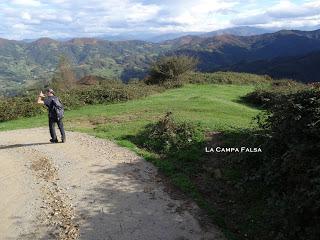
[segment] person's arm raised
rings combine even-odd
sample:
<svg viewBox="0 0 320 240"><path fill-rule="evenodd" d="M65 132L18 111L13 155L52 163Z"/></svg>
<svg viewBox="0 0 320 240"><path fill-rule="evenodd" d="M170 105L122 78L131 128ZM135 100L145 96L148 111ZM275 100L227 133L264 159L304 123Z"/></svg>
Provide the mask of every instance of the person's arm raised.
<svg viewBox="0 0 320 240"><path fill-rule="evenodd" d="M37 102L39 104L44 104L43 98L45 97L43 93L41 92L43 91L41 91L38 97Z"/></svg>

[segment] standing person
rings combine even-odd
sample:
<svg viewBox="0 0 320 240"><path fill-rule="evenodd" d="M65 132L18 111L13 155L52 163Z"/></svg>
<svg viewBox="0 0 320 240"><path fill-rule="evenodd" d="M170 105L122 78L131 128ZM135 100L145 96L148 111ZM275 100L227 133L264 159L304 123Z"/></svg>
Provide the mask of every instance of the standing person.
<svg viewBox="0 0 320 240"><path fill-rule="evenodd" d="M49 126L50 133L51 137L50 142L54 143L58 143L58 140L56 134L55 127L55 123L57 123L59 129L61 134L61 139L63 143L66 142L66 137L62 120L64 115L64 111L63 106L58 97L56 97L54 92L52 89L48 89L46 93L47 97L41 91L38 97L37 103L39 104L43 104L48 108Z"/></svg>

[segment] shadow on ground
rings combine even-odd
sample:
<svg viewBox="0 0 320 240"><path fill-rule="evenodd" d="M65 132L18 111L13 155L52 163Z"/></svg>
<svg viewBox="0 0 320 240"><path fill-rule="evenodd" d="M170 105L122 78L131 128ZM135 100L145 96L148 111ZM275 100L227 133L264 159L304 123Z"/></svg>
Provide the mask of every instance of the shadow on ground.
<svg viewBox="0 0 320 240"><path fill-rule="evenodd" d="M17 148L24 147L33 146L46 145L53 144L51 143L48 142L44 143L35 143L25 144L21 144L5 145L0 145L0 150L7 149Z"/></svg>
<svg viewBox="0 0 320 240"><path fill-rule="evenodd" d="M101 169L92 171L101 181L86 195L82 201L85 206L79 206L79 216L81 239L92 240L113 239L132 240L137 239L141 240L158 239L165 240L209 239L205 230L199 226L199 222L191 215L196 215L200 217L198 210L194 206L192 202L187 200L182 200L180 195L178 201L167 194L168 189L164 189L153 167L145 163L138 162L136 163L119 163L116 167L110 168L103 166L94 166L92 168Z"/></svg>

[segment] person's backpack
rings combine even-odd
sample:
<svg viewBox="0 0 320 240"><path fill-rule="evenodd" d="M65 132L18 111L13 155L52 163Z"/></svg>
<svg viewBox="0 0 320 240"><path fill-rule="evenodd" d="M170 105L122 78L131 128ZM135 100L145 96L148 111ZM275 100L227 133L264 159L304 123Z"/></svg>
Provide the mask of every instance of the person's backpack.
<svg viewBox="0 0 320 240"><path fill-rule="evenodd" d="M55 117L58 121L62 119L64 116L64 108L62 104L59 99L55 97L52 101L52 112L54 113Z"/></svg>

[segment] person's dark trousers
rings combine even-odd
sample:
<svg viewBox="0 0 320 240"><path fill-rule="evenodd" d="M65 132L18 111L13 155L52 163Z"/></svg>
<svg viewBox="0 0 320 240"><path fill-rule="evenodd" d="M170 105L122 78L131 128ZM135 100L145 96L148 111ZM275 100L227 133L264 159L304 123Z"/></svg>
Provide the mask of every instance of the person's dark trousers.
<svg viewBox="0 0 320 240"><path fill-rule="evenodd" d="M49 118L49 127L51 138L54 141L58 140L57 139L55 128L55 123L57 123L59 129L61 134L62 141L65 142L66 136L65 137L65 132L62 120L63 119L57 120L53 118Z"/></svg>

